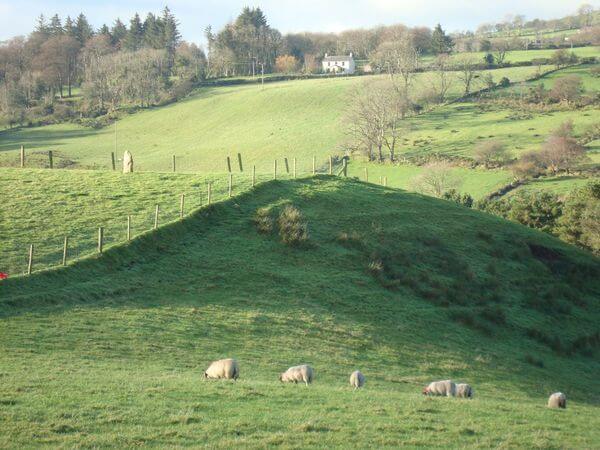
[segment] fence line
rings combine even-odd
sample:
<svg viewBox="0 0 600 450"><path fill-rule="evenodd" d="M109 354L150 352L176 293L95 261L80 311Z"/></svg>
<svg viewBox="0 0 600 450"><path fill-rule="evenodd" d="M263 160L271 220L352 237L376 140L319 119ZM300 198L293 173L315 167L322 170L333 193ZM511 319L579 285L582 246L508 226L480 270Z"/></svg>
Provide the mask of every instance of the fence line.
<svg viewBox="0 0 600 450"><path fill-rule="evenodd" d="M72 244L72 236L65 234L62 244L62 258L56 260L55 264L44 263L43 270L59 265L66 266L69 262L95 253L88 247L87 251L79 244L86 241L85 238L77 244L78 238L75 239L75 248ZM107 235L104 225L97 227L96 253L100 255L104 252L106 245L116 245L120 243L131 241L133 224L132 215L128 214L126 218L126 229L125 240L121 241L115 234ZM211 176L212 180L207 182L206 189L207 198L206 205L214 204L213 191L213 185L216 181L221 187L220 192L224 193L224 184ZM145 232L159 229L161 214L161 208L158 202L155 206L151 228L145 228ZM227 173L227 180L226 195L219 200L225 200L234 196L234 182L233 173ZM28 276L34 272L34 244L29 244L27 271ZM186 194L182 193L179 197L178 219L182 221L185 217ZM297 158L293 157L290 179L296 179L299 174L297 166ZM194 196L197 200L189 211L188 215L193 213L196 209L204 206L202 197ZM256 166L252 165L251 186L253 189L257 184ZM317 175L316 158L312 156L312 167L308 174ZM273 180L278 178L278 161L274 160L273 167ZM333 173L333 158L329 156L329 173ZM241 156L238 156L238 164L241 172L243 168ZM342 160L343 172L347 177L347 165ZM286 172L290 172L288 157L284 158L287 168ZM53 253L44 252L45 259ZM174 220L163 220L164 224L173 222ZM38 250L37 264L40 264L39 248ZM148 223L149 217L139 223ZM268 175L262 175L267 182ZM175 161L173 157L173 169L175 169ZM242 193L246 191L242 189L236 191ZM111 228L116 227L111 224Z"/></svg>

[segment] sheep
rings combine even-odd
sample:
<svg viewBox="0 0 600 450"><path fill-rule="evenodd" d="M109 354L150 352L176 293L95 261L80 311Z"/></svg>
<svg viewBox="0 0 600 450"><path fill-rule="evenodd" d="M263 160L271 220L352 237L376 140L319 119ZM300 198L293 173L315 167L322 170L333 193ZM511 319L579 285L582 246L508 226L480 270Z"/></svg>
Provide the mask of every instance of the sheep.
<svg viewBox="0 0 600 450"><path fill-rule="evenodd" d="M355 388L353 389L355 390L364 386L365 382L365 377L358 369L351 374L350 379L350 385Z"/></svg>
<svg viewBox="0 0 600 450"><path fill-rule="evenodd" d="M428 395L454 397L456 394L456 386L454 382L450 380L444 380L430 383L427 387L424 388L422 392L424 395Z"/></svg>
<svg viewBox="0 0 600 450"><path fill-rule="evenodd" d="M238 362L234 359L228 358L230 359L224 359L212 362L208 368L204 373L205 379L230 379L237 380L239 376L239 367Z"/></svg>
<svg viewBox="0 0 600 450"><path fill-rule="evenodd" d="M473 391L470 385L465 383L460 383L462 384L456 384L456 397L465 398L472 398L473 396Z"/></svg>
<svg viewBox="0 0 600 450"><path fill-rule="evenodd" d="M559 392L551 394L548 401L548 408L561 408L565 409L566 407L566 395L560 392Z"/></svg>
<svg viewBox="0 0 600 450"><path fill-rule="evenodd" d="M299 382L303 382L307 385L313 382L314 376L314 372L313 368L307 365L301 365L297 366L291 367L284 372L280 374L279 379L282 382L293 382L296 384Z"/></svg>

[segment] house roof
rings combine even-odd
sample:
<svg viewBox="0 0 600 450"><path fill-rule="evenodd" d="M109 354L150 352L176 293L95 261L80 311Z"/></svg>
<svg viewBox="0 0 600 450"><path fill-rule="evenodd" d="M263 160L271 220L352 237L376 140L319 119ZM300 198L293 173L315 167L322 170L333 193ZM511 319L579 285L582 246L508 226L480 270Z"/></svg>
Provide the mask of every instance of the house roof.
<svg viewBox="0 0 600 450"><path fill-rule="evenodd" d="M348 62L354 59L350 56L327 56L323 58L323 61L328 62L339 62L344 61Z"/></svg>

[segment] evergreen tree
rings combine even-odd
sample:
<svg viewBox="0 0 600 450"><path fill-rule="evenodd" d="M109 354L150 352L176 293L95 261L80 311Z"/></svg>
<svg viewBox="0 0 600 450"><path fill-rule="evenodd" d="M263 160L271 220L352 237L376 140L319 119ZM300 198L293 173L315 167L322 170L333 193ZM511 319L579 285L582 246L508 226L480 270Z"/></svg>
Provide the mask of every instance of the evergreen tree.
<svg viewBox="0 0 600 450"><path fill-rule="evenodd" d="M98 30L98 34L109 36L107 37L112 38L109 27L105 24L103 24L101 28Z"/></svg>
<svg viewBox="0 0 600 450"><path fill-rule="evenodd" d="M181 36L178 30L178 23L175 17L170 11L168 7L165 7L163 11L162 21L163 35L163 40L164 46L167 52L169 68L173 66L177 46L180 42Z"/></svg>
<svg viewBox="0 0 600 450"><path fill-rule="evenodd" d="M437 55L451 52L454 46L454 44L450 36L446 35L446 34L439 23L435 28L432 34L431 45L432 54L433 53Z"/></svg>
<svg viewBox="0 0 600 450"><path fill-rule="evenodd" d="M40 14L40 15L37 20L37 23L35 28L35 32L41 35L48 35L49 33L49 28L45 18L43 14Z"/></svg>
<svg viewBox="0 0 600 450"><path fill-rule="evenodd" d="M71 37L76 37L76 33L74 24L70 16L67 16L65 23L64 30L67 35Z"/></svg>
<svg viewBox="0 0 600 450"><path fill-rule="evenodd" d="M56 14L51 18L49 28L49 33L54 36L62 35L64 32L64 30L62 26L61 20L57 14Z"/></svg>
<svg viewBox="0 0 600 450"><path fill-rule="evenodd" d="M81 45L85 45L88 39L93 36L93 30L86 17L83 13L80 13L76 20L74 29L75 37Z"/></svg>
<svg viewBox="0 0 600 450"><path fill-rule="evenodd" d="M141 20L137 12L130 21L130 26L124 39L122 46L124 50L131 51L135 51L141 48L142 46L143 30Z"/></svg>
<svg viewBox="0 0 600 450"><path fill-rule="evenodd" d="M120 19L117 19L112 27L111 32L112 40L111 38L112 45L118 48L121 48L124 40L127 34L127 29Z"/></svg>
<svg viewBox="0 0 600 450"><path fill-rule="evenodd" d="M164 48L163 25L162 20L151 13L148 13L143 25L143 40L142 42L144 47L156 49L160 49Z"/></svg>

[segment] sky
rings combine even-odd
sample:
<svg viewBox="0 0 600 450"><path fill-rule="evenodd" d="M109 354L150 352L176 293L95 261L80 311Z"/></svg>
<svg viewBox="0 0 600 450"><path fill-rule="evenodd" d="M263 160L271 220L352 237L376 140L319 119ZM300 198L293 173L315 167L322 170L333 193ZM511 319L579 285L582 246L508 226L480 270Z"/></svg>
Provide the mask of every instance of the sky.
<svg viewBox="0 0 600 450"><path fill-rule="evenodd" d="M179 20L183 39L203 44L203 30L209 25L218 30L225 24L234 19L243 6L260 6L266 14L270 24L282 32L315 31L335 32L350 28L366 28L380 25L400 23L410 26L434 26L439 22L447 31L473 30L481 23L500 21L508 14L522 14L529 18L557 18L573 13L581 2L574 0L261 0L120 0L93 1L89 0L63 0L45 1L23 0L0 0L0 41L18 35L25 35L33 29L37 17L43 13L47 18L57 13L64 19L67 15L73 17L83 12L94 27L98 28L104 23L111 25L118 16L125 24L136 11L143 17L149 12L159 13L166 3ZM584 2L600 9L600 0L588 0Z"/></svg>

